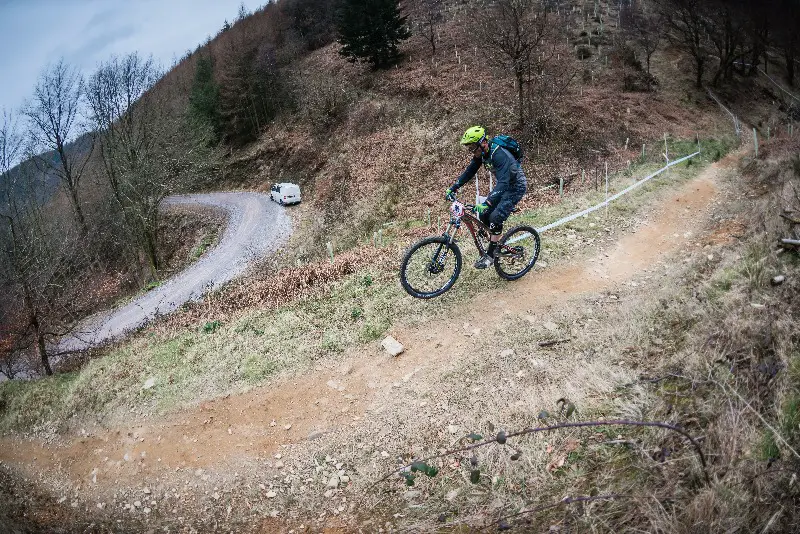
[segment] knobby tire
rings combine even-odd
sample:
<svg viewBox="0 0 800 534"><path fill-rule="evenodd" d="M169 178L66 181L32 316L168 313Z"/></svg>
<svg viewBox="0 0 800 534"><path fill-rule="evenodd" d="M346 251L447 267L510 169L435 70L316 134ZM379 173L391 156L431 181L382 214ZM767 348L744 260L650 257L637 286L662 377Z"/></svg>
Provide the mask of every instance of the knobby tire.
<svg viewBox="0 0 800 534"><path fill-rule="evenodd" d="M431 237L422 240L413 245L407 252L402 261L400 269L400 278L403 289L414 297L424 299L434 298L448 291L455 283L460 273L462 266L462 256L459 248L445 237ZM430 290L420 287L427 276L429 280L442 273L443 284L434 281L434 288ZM446 250L447 254L444 258L445 266L441 265L442 255ZM421 275L420 281L413 275ZM409 268L419 272L409 272ZM410 274L412 279L408 279Z"/></svg>
<svg viewBox="0 0 800 534"><path fill-rule="evenodd" d="M507 232L501 239L498 246L499 255L494 264L496 272L501 278L511 281L519 279L532 269L540 254L541 243L539 233L531 226L522 225L513 228ZM506 245L507 242L525 234L531 234L517 242ZM521 269L512 269L513 265Z"/></svg>

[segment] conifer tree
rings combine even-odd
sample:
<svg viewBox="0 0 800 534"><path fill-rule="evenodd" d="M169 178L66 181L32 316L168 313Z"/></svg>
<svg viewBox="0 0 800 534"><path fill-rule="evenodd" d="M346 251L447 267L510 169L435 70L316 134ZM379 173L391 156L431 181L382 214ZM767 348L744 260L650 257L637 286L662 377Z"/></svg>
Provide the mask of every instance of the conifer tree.
<svg viewBox="0 0 800 534"><path fill-rule="evenodd" d="M200 55L197 60L194 80L189 100L191 115L196 119L206 124L212 128L215 142L221 138L221 126L219 88L213 77L213 66L211 58Z"/></svg>
<svg viewBox="0 0 800 534"><path fill-rule="evenodd" d="M397 63L401 57L397 46L399 42L408 38L411 34L406 24L407 16L401 16L398 0L342 0L337 13L338 42L342 45L339 53L352 62L365 61L375 69L387 68Z"/></svg>

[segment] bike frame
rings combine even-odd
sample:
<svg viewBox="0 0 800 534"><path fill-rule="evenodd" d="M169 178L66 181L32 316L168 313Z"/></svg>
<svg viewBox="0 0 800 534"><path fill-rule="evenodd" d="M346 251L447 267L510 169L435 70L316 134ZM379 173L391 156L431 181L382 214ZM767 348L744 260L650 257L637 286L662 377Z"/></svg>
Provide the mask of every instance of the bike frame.
<svg viewBox="0 0 800 534"><path fill-rule="evenodd" d="M478 237L478 232L477 228L486 232L488 239L490 235L488 227L480 220L467 211L474 209L473 205L466 205L454 200L450 208L451 218L448 226L443 235L450 243L454 243L457 235L463 223L470 232L476 247L479 251L481 255L485 254L486 250Z"/></svg>

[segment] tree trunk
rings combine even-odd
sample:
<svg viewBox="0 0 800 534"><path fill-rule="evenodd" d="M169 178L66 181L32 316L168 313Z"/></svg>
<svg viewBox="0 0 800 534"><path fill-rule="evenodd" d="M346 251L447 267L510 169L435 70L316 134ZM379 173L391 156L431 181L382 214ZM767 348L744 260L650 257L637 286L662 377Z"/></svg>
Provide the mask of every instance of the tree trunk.
<svg viewBox="0 0 800 534"><path fill-rule="evenodd" d="M45 371L46 375L50 376L53 375L53 372L49 362L49 357L46 351L45 343L44 338L38 330L38 320L37 322L37 350L39 353L42 364Z"/></svg>
<svg viewBox="0 0 800 534"><path fill-rule="evenodd" d="M704 70L704 60L700 58L696 58L696 86L698 89L702 89L702 81Z"/></svg>
<svg viewBox="0 0 800 534"><path fill-rule="evenodd" d="M36 338L36 349L41 361L46 374L48 376L53 374L49 361L46 349L44 337L36 310L34 306L32 297L27 283L23 283L23 292L25 305L28 311L29 317L29 326L32 327Z"/></svg>
<svg viewBox="0 0 800 534"><path fill-rule="evenodd" d="M88 233L88 227L78 199L77 190L74 188L69 188L69 192L71 201L73 205L76 216L76 219L81 237L85 237Z"/></svg>
<svg viewBox="0 0 800 534"><path fill-rule="evenodd" d="M146 253L151 269L152 278L156 278L159 265L157 254L156 238L152 231L146 228L143 233L145 253Z"/></svg>
<svg viewBox="0 0 800 534"><path fill-rule="evenodd" d="M525 123L524 108L524 73L521 69L517 69L515 75L516 73L516 78L518 93L519 117L519 126L520 128L524 127Z"/></svg>

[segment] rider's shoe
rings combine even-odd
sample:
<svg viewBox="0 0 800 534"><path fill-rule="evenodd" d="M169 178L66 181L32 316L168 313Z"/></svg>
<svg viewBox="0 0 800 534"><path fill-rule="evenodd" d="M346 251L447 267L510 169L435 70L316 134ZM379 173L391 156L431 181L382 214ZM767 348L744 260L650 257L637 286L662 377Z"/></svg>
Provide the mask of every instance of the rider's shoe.
<svg viewBox="0 0 800 534"><path fill-rule="evenodd" d="M496 259L488 254L484 254L482 257L475 262L474 267L477 269L485 269L493 265Z"/></svg>

